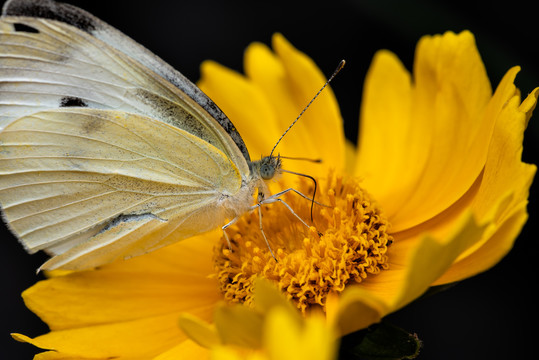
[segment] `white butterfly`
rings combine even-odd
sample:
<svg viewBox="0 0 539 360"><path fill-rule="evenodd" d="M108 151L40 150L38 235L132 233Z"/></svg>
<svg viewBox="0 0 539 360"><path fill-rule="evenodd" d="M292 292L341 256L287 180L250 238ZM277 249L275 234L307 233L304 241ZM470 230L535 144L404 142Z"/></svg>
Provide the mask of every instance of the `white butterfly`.
<svg viewBox="0 0 539 360"><path fill-rule="evenodd" d="M258 203L270 199L264 180L270 179L281 170L280 158L271 156L252 162L242 139L230 121L214 103L191 82L149 51L120 32L88 13L73 6L48 0L10 0L4 6L0 24L0 129L0 201L5 221L30 254L42 249L53 256L41 269L79 269L93 267L119 259L140 255L177 241L215 228L253 208L254 192L259 191Z"/></svg>

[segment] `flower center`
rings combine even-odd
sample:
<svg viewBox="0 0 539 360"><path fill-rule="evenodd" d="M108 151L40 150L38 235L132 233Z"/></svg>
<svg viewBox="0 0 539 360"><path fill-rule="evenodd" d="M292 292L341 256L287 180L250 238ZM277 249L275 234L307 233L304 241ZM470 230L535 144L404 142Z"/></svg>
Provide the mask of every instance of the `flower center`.
<svg viewBox="0 0 539 360"><path fill-rule="evenodd" d="M328 294L343 291L346 285L360 282L372 274L376 274L388 268L387 250L394 239L388 233L389 224L369 195L360 187L357 179L330 176L331 182L322 185L315 199L326 206L314 205L314 225L307 229L283 204L277 203L262 207L263 229L277 260L272 257L260 230L258 212L245 215L234 225L227 229L231 242L232 252L223 236L214 249L214 261L217 276L225 301L252 303L253 283L256 277L261 276L274 281L290 300L296 303L303 313L311 306L325 307ZM301 218L309 223L311 202L294 193L288 193L284 200ZM304 194L312 194L313 184L301 179L298 190Z"/></svg>

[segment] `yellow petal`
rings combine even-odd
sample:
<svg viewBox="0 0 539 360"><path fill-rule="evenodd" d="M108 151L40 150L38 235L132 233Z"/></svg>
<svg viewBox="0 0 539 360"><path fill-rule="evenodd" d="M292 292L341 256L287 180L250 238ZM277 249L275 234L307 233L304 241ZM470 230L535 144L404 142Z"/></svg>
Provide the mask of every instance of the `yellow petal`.
<svg viewBox="0 0 539 360"><path fill-rule="evenodd" d="M415 181L426 159L422 139L426 137L425 129L413 122L411 109L412 105L412 92L410 75L395 55L387 51L380 51L375 56L366 78L363 94L357 158L355 166L357 174L364 179L364 186L384 207L384 211L390 219L396 214L409 195L410 188Z"/></svg>
<svg viewBox="0 0 539 360"><path fill-rule="evenodd" d="M370 291L361 286L356 286L350 285L340 296L334 295L327 298L326 311L328 324L338 329L340 335L345 335L367 327L375 323L379 322L384 315L390 312L386 303L383 298L379 297L374 291Z"/></svg>
<svg viewBox="0 0 539 360"><path fill-rule="evenodd" d="M26 341L40 348L55 350L61 353L75 356L92 358L143 359L152 358L172 348L186 339L186 336L182 333L177 325L178 314L168 314L168 315L104 325L99 325L67 330L53 331L47 334L31 339L27 337L19 336L18 340Z"/></svg>
<svg viewBox="0 0 539 360"><path fill-rule="evenodd" d="M276 307L280 307L287 311L291 319L295 319L296 322L300 323L302 319L296 307L289 301L282 294L277 288L275 284L264 278L257 278L254 285L254 307L256 311L263 314Z"/></svg>
<svg viewBox="0 0 539 360"><path fill-rule="evenodd" d="M489 150L481 187L473 205L474 211L480 219L488 216L497 200L496 196L511 191L515 192L512 201L513 205L517 205L528 198L529 190L536 169L534 165L525 164L521 160L524 131L539 94L539 88L534 90L521 105L519 94L513 83L519 68L512 68L503 78L492 101L492 108L496 109L492 116L496 116L496 126ZM507 215L512 213L513 209L511 204L507 204L505 211ZM503 212L496 215L489 215L496 217L492 221L496 221L504 216Z"/></svg>
<svg viewBox="0 0 539 360"><path fill-rule="evenodd" d="M235 348L226 347L223 346L216 348L212 351L211 358L213 360L268 360L268 357L258 351L248 350L243 349L239 350Z"/></svg>
<svg viewBox="0 0 539 360"><path fill-rule="evenodd" d="M336 98L331 88L326 88L311 105L305 114L301 125L305 126L304 130L301 126L294 131L309 133L308 138L318 150L321 158L338 171L342 171L345 159L344 150L345 142L343 122ZM297 104L307 104L328 78L318 68L311 58L296 49L280 34L275 34L273 38L273 46L276 52L282 60L286 73L289 78L289 83L292 88L292 95L295 95Z"/></svg>
<svg viewBox="0 0 539 360"><path fill-rule="evenodd" d="M108 359L103 357L99 358L94 358L84 357L76 355L72 355L60 353L53 351L47 351L38 354L32 359L35 360L110 360Z"/></svg>
<svg viewBox="0 0 539 360"><path fill-rule="evenodd" d="M196 237L127 261L115 263L97 270L74 272L66 276L58 276L38 283L24 292L23 297L27 306L40 317L54 330L118 322L183 311L197 314L206 320L210 318L212 305L222 297L214 280L207 277L214 271L210 256L212 245L208 238Z"/></svg>
<svg viewBox="0 0 539 360"><path fill-rule="evenodd" d="M215 348L212 353L211 359L214 360L245 360L245 357L240 356L237 352L230 348L225 347L223 346L224 347Z"/></svg>
<svg viewBox="0 0 539 360"><path fill-rule="evenodd" d="M486 226L477 224L472 215L469 213L463 215L454 228L452 233L446 238L435 238L428 236L423 237L418 246L406 256L400 258L396 258L395 261L401 261L404 266L404 281L397 294L396 299L391 305L393 311L402 307L415 299L425 292L437 278L439 278L451 265L455 260L469 245L471 239L480 239L486 229ZM396 245L395 252L399 251Z"/></svg>
<svg viewBox="0 0 539 360"><path fill-rule="evenodd" d="M153 360L169 360L188 359L205 360L210 359L210 351L198 345L191 340L187 340L165 352L152 359Z"/></svg>
<svg viewBox="0 0 539 360"><path fill-rule="evenodd" d="M275 110L268 101L264 93L258 86L241 75L213 61L205 61L201 66L201 79L197 84L228 116L240 133L254 161L264 155L268 155L282 131L277 122Z"/></svg>
<svg viewBox="0 0 539 360"><path fill-rule="evenodd" d="M408 145L399 148L401 154L391 158L377 158L386 165L392 162L402 163L402 177L396 177L394 170L388 174L398 190L387 187L389 193L374 193L382 205L390 208L389 217L395 231L404 230L435 216L450 206L465 193L474 182L484 166L494 122L491 117L485 116L485 111L492 92L473 37L468 31L457 35L448 32L442 36L424 37L418 44L414 69L414 82L412 97L404 95L402 99L388 89L391 83L382 88L382 94L389 92L392 97L387 100L398 103L390 105L390 112L380 109L367 109L362 112L372 115L365 121L385 122L384 116L397 116L399 110L407 112L391 123L402 122L381 146L392 146L393 136L403 136L408 138L396 140L398 145L405 141ZM383 82L383 70L389 68L395 74L398 91L405 94L408 80L395 60L387 61L388 56L384 56L386 62L375 66L370 78L379 84ZM375 92L377 88L366 84L366 91ZM376 152L372 152L361 157L376 157ZM375 124L367 127L374 130ZM407 167L412 160L416 163ZM361 137L371 137L364 133ZM373 105L381 106L378 102Z"/></svg>
<svg viewBox="0 0 539 360"><path fill-rule="evenodd" d="M440 285L462 280L477 274L497 264L509 251L512 248L514 241L528 218L525 207L523 207L513 215L505 220L501 225L497 227L495 233L489 236L487 241L470 254L454 263L449 270L432 285Z"/></svg>
<svg viewBox="0 0 539 360"><path fill-rule="evenodd" d="M457 281L472 276L493 266L511 249L516 238L527 218L526 206L530 187L537 168L533 165L526 164L521 161L523 134L539 93L539 89L535 89L521 105L520 98L513 84L518 68L513 68L505 76L497 90L494 98L498 100L497 124L495 129L482 179L481 186L471 206L477 217L492 224L488 232L481 241L460 256L456 263L452 267L442 278L437 281L438 284ZM500 200L505 194L505 201ZM505 96L497 96L500 92Z"/></svg>
<svg viewBox="0 0 539 360"><path fill-rule="evenodd" d="M207 348L211 348L216 346L221 343L219 336L215 327L211 325L197 317L193 316L190 314L182 314L179 320L179 325L181 329L188 337L192 339L198 344L203 347Z"/></svg>
<svg viewBox="0 0 539 360"><path fill-rule="evenodd" d="M265 332L265 347L269 354L269 359L290 360L304 359L321 360L336 359L336 349L335 334L333 333L332 328L327 326L324 319L320 316L313 316L306 319L303 327L290 317L288 312L282 308L278 307L271 311L268 317Z"/></svg>
<svg viewBox="0 0 539 360"><path fill-rule="evenodd" d="M419 119L421 124L431 124L427 162L410 198L394 221L400 224L401 229L414 225L432 217L447 208L465 193L475 181L484 165L495 120L485 110L491 96L491 87L482 62L478 53L473 35L467 31L457 35L450 33L432 38L426 37L419 42L414 69L415 97L414 118ZM415 219L406 216L411 210L416 214Z"/></svg>
<svg viewBox="0 0 539 360"><path fill-rule="evenodd" d="M324 83L325 77L310 58L293 47L279 33L273 37L273 46L277 55L273 54L267 47L257 44L248 48L245 55L245 69L247 76L255 82L263 91L275 110L281 133L292 123ZM284 156L298 156L323 159L324 163L339 169L344 169L344 137L342 121L336 100L331 89L326 89L305 113L302 118L286 136L276 151ZM310 163L288 162L287 168L317 176L326 176L326 168L322 166L314 166Z"/></svg>
<svg viewBox="0 0 539 360"><path fill-rule="evenodd" d="M351 175L355 174L356 160L357 159L356 152L356 147L351 141L347 140L345 142L345 155L346 159L345 163L346 163L345 169L346 173Z"/></svg>
<svg viewBox="0 0 539 360"><path fill-rule="evenodd" d="M261 347L262 337L262 331L263 315L253 311L246 306L224 306L218 307L215 311L214 320L223 344L231 344L247 348L251 348L255 349Z"/></svg>
<svg viewBox="0 0 539 360"><path fill-rule="evenodd" d="M430 287L432 283L444 273L461 253L476 239L480 239L486 227L476 224L470 211L455 220L449 230L442 226L437 235L444 233L446 236L419 235L415 237L406 238L395 236L395 241L388 251L390 262L389 269L367 278L357 286L349 286L340 298L332 303L328 302L327 307L328 321L336 323L340 330L344 334L359 330L379 321L382 317L401 308L421 295Z"/></svg>

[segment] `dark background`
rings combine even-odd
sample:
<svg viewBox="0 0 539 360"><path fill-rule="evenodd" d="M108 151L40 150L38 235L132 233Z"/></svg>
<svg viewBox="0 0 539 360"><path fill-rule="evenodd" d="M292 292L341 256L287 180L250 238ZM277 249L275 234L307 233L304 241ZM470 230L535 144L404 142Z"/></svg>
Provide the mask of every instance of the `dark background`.
<svg viewBox="0 0 539 360"><path fill-rule="evenodd" d="M307 1L160 1L71 1L116 27L153 51L192 80L198 80L200 62L210 58L241 72L243 50L252 40L269 44L272 32L281 32L299 49L310 55L326 74L330 74L341 59L347 59L347 65L332 85L340 104L349 138L355 141L363 80L373 54L380 48L391 49L411 70L415 45L422 35L469 29L474 33L494 89L510 66L521 65L522 69L517 78L517 85L525 96L539 83L537 45L537 15L524 2L496 5L492 2L454 1L433 2L414 0L373 1L345 0L319 2ZM491 270L461 283L445 292L419 301L389 317L392 322L418 335L425 343L419 359L482 359L529 358L536 343L537 297L533 292L537 286L535 262L537 251L537 185L531 191L529 210L530 218L511 253ZM23 304L19 294L42 276L35 276L35 270L46 258L41 254L28 256L17 241L2 228L2 314L0 330L0 359L30 359L35 351L30 345L16 343L7 335L14 330L34 337L48 330ZM539 139L539 119L533 119L526 134L524 161L537 164L537 143Z"/></svg>

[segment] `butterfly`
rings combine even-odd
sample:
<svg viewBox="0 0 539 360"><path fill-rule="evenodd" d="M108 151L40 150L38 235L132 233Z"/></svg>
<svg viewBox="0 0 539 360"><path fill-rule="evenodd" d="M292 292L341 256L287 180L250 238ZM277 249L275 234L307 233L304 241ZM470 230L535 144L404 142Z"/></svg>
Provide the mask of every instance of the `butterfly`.
<svg viewBox="0 0 539 360"><path fill-rule="evenodd" d="M0 22L0 199L4 220L29 253L43 250L52 256L40 269L84 269L143 254L186 238L217 228L231 218L230 224L247 211L279 199L270 195L266 182L281 171L281 158L272 155L253 162L241 137L232 123L211 99L181 74L145 48L114 28L85 11L71 5L47 0L10 0L5 3Z"/></svg>

